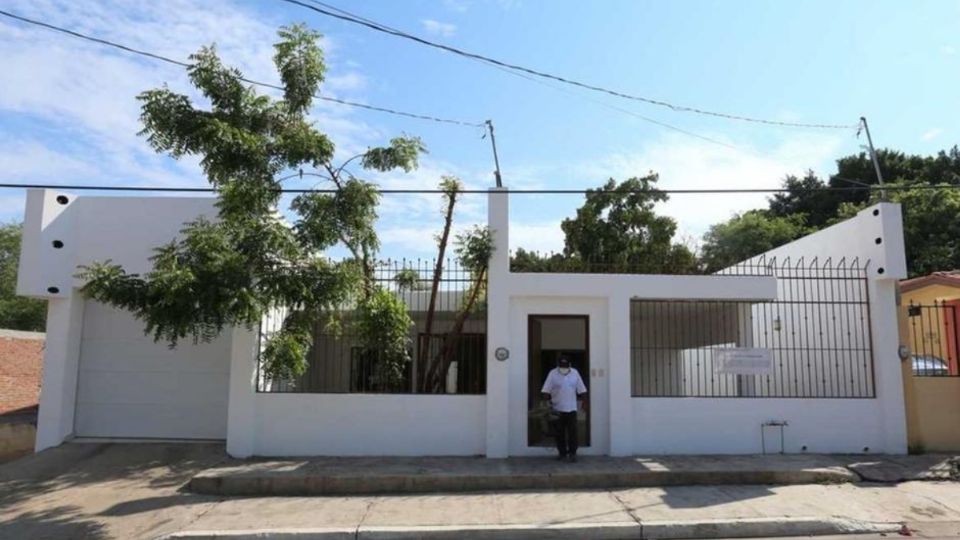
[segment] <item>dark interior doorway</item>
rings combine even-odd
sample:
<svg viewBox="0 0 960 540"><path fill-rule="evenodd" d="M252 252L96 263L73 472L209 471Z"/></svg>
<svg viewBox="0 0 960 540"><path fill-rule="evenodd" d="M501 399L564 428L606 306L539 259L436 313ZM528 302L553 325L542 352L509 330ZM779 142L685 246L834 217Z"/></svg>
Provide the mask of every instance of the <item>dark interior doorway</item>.
<svg viewBox="0 0 960 540"><path fill-rule="evenodd" d="M555 367L560 356L563 355L569 358L572 366L579 372L588 390L586 400L590 400L589 319L587 315L529 315L528 320L528 446L540 446L549 447L554 445L554 439L547 415L548 411L541 400L541 389L549 371ZM577 415L578 435L580 446L590 447L590 422L588 408L579 410Z"/></svg>

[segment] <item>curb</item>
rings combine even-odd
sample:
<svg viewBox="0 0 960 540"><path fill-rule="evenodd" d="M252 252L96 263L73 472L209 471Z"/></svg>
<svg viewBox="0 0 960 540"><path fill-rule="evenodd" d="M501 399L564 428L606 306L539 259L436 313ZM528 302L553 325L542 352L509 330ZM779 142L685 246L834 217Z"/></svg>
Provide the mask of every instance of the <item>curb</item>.
<svg viewBox="0 0 960 540"><path fill-rule="evenodd" d="M158 540L211 540L215 539L248 540L499 540L580 540L584 538L595 540L609 540L646 539L669 540L774 537L788 537L896 532L901 528L901 523L885 522L868 522L843 518L798 518L756 518L685 521L618 522L573 524L525 525L460 525L397 527L373 527L343 528L188 531L174 533L163 536Z"/></svg>
<svg viewBox="0 0 960 540"><path fill-rule="evenodd" d="M850 483L858 481L859 476L843 467L813 469L785 470L718 471L714 470L617 472L546 474L442 475L408 474L386 475L339 475L309 474L305 475L268 473L260 474L234 474L213 469L197 474L189 480L188 489L194 493L224 496L309 496L393 494L406 493L437 493L532 490L604 489L688 485L751 485L826 484Z"/></svg>

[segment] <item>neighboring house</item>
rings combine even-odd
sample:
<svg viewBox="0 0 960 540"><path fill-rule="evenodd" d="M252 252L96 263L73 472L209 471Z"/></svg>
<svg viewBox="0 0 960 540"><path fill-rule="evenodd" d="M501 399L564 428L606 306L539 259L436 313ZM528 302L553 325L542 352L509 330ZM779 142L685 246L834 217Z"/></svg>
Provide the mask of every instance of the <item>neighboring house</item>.
<svg viewBox="0 0 960 540"><path fill-rule="evenodd" d="M34 447L43 358L44 334L40 333L0 329L0 462L31 452Z"/></svg>
<svg viewBox="0 0 960 540"><path fill-rule="evenodd" d="M906 280L900 282L900 317L903 340L909 347L910 369L905 376L905 392L910 446L916 450L941 451L960 451L960 318L960 271L952 270Z"/></svg>
<svg viewBox="0 0 960 540"><path fill-rule="evenodd" d="M414 361L396 386L388 386L378 377L376 358L361 354L348 335L317 331L309 371L297 380L268 380L258 367L262 337L277 328L279 317L268 317L257 332L235 327L206 345L183 342L174 350L143 335L143 325L129 314L82 298L76 267L109 258L132 272L147 272L152 248L172 239L185 221L217 214L211 198L82 197L42 189L28 192L18 292L50 300L37 450L77 437L225 439L230 455L433 455L544 456L551 454L538 392L543 378L561 353L571 358L589 386L589 406L578 414L585 454L602 455L791 452L906 452L907 440L896 308L896 282L906 276L900 207L886 202L866 209L851 219L713 275L514 273L509 268L509 208L507 191L494 188L488 196L488 220L496 247L490 266L485 309L469 322L456 362L441 391L423 392L416 383L425 366ZM394 290L407 303L418 326L411 330L412 356L418 358L421 346L435 349L459 304L466 281L453 267L444 277L438 326L430 337L422 334L424 292ZM427 281L430 264L415 269ZM393 283L388 266L381 283Z"/></svg>

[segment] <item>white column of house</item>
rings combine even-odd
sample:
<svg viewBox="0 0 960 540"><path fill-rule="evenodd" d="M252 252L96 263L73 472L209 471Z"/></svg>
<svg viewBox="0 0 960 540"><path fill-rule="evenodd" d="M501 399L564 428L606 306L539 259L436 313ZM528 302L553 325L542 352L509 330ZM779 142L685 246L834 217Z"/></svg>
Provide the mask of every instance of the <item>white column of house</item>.
<svg viewBox="0 0 960 540"><path fill-rule="evenodd" d="M226 450L232 457L241 458L248 457L254 454L256 446L255 433L256 412L255 407L257 377L256 366L258 355L258 334L256 330L251 330L241 327L234 327L231 336L231 354L230 363Z"/></svg>
<svg viewBox="0 0 960 540"><path fill-rule="evenodd" d="M509 443L509 366L511 362L523 362L525 357L522 351L510 351L510 358L505 361L495 359L495 349L502 347L507 348L510 342L509 323L510 300L509 293L509 212L508 195L505 188L492 188L488 196L488 225L493 235L494 249L490 263L488 283L487 360L486 417L486 456L490 458L507 458Z"/></svg>
<svg viewBox="0 0 960 540"><path fill-rule="evenodd" d="M876 272L877 279L871 281L871 321L872 325L876 392L882 403L884 451L888 453L906 454L908 444L906 411L904 399L903 374L899 353L898 309L896 304L898 281L907 277L905 242L903 233L902 210L900 204L882 203L876 206L880 211L880 232L877 238L881 238L883 274L879 266L871 267L871 273ZM868 245L871 240L876 244L876 239L867 239Z"/></svg>
<svg viewBox="0 0 960 540"><path fill-rule="evenodd" d="M901 362L898 355L899 339L896 300L896 280L877 280L871 279L869 285L872 336L876 395L881 407L883 448L870 450L893 454L903 454L907 452L906 410L904 401Z"/></svg>
<svg viewBox="0 0 960 540"><path fill-rule="evenodd" d="M73 434L75 413L78 369L83 322L83 297L76 292L66 297L49 298L48 302L46 339L44 351L42 383L39 404L37 436L35 442L35 450L39 451L58 445Z"/></svg>
<svg viewBox="0 0 960 540"><path fill-rule="evenodd" d="M632 406L630 332L630 299L626 294L608 297L608 322L609 356L608 371L610 456L625 456L633 454L634 422Z"/></svg>

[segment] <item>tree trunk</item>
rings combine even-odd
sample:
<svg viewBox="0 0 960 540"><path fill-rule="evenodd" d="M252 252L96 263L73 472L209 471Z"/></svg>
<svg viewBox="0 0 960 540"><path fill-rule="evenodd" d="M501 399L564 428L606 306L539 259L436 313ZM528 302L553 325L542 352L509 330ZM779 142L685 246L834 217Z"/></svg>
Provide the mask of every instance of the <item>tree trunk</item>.
<svg viewBox="0 0 960 540"><path fill-rule="evenodd" d="M463 308L458 314L452 330L446 336L442 350L433 363L427 377L431 383L430 387L437 392L441 391L453 359L453 355L462 333L464 325L472 310L479 296L480 288L486 276L487 269L483 268L478 274L477 278L473 285L469 298Z"/></svg>
<svg viewBox="0 0 960 540"><path fill-rule="evenodd" d="M438 245L438 255L434 270L431 287L431 291L424 330L425 342L421 342L417 335L418 347L418 371L421 376L417 384L422 392L428 388L426 380L428 352L430 347L436 306L436 301L443 270L443 262L452 224L452 219L457 193L452 191L449 195L445 216L444 227Z"/></svg>

